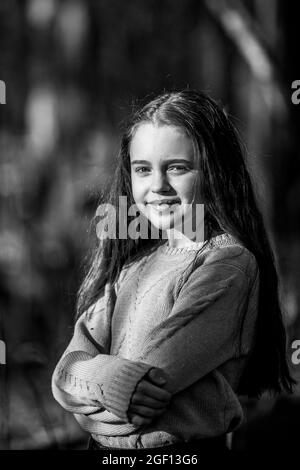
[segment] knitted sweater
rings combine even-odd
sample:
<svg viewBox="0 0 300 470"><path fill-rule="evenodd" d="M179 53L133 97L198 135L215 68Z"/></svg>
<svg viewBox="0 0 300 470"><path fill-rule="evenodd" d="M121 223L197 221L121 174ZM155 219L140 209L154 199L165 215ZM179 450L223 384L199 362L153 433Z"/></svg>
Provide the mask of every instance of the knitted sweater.
<svg viewBox="0 0 300 470"><path fill-rule="evenodd" d="M178 442L217 436L234 430L242 423L243 410L235 392L254 340L259 288L259 271L255 256L229 234L225 233L214 237L197 257L195 263L191 264L199 248L199 243L183 248L173 248L165 244L158 247L154 252L124 266L117 283L113 287L107 282L102 298L77 320L72 338L56 367L52 377L52 391L55 398L65 409L73 413L79 424L104 446L122 448L151 448ZM152 367L160 367L167 375L166 389L171 392L172 398L165 412L145 425L136 425L128 422L127 411L132 396L139 381ZM239 341L241 322L243 322L241 345Z"/></svg>

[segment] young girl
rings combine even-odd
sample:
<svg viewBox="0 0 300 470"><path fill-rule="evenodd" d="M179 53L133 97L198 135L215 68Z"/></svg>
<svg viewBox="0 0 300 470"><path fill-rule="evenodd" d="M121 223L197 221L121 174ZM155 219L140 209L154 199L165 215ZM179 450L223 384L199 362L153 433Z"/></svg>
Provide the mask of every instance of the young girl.
<svg viewBox="0 0 300 470"><path fill-rule="evenodd" d="M292 392L294 382L290 375L285 354L285 333L278 296L278 281L273 254L257 204L236 131L223 110L204 93L187 90L161 95L135 114L122 139L116 172L107 202L116 209L116 236L104 236L104 230L100 231L100 242L78 296L78 312L73 337L53 373L52 388L55 399L67 410L73 413L82 428L91 434L89 449L189 449L195 444L197 449L221 448L226 434L236 429L244 418L238 394L257 398L264 392ZM140 217L147 221L148 236L132 236L133 205L138 208ZM127 236L119 236L119 230L124 221L119 214L121 196L126 196L127 210L125 221ZM192 221L195 230L185 230L184 220ZM199 218L199 208L204 207L204 221Z"/></svg>

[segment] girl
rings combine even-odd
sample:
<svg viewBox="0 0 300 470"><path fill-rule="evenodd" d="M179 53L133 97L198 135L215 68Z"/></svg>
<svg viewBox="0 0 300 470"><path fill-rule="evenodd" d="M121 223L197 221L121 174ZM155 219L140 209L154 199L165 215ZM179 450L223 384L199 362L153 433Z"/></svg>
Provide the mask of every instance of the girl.
<svg viewBox="0 0 300 470"><path fill-rule="evenodd" d="M122 237L100 231L100 242L78 296L78 312L73 337L53 373L52 388L55 399L67 410L73 413L81 426L91 434L89 449L190 449L194 445L199 449L222 448L226 434L236 429L242 423L243 413L238 394L258 397L264 392L292 392L294 382L290 375L285 354L285 333L278 296L278 281L273 254L257 204L236 131L223 110L204 93L186 90L162 95L152 101L135 114L122 139L115 175L107 202L115 208L116 234L124 222L119 213L121 196L126 196L127 206L125 226L132 229L132 207L138 207L140 220L147 220L147 236L133 236L133 230ZM184 221L192 222L196 230L185 229ZM204 224L199 214L198 207L204 207Z"/></svg>

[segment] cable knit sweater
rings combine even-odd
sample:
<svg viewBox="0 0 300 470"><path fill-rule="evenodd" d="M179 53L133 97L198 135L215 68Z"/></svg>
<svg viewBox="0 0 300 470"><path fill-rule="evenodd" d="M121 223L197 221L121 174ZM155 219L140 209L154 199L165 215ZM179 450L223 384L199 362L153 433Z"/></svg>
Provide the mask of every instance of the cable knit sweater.
<svg viewBox="0 0 300 470"><path fill-rule="evenodd" d="M197 255L200 243L183 248L173 248L164 243L153 252L124 266L117 283L113 287L107 282L103 295L96 304L77 320L72 338L56 367L52 377L52 389L55 399L67 410L73 413L79 424L104 446L122 448L151 448L182 441L218 436L236 429L243 420L243 411L235 392L254 340L259 284L259 272L255 257L238 241L228 234L216 235L205 247L203 252ZM172 394L170 404L164 413L154 418L150 424L138 426L128 422L127 411L131 398L138 383L152 367L162 368L167 375L167 388ZM242 342L239 335L242 321Z"/></svg>

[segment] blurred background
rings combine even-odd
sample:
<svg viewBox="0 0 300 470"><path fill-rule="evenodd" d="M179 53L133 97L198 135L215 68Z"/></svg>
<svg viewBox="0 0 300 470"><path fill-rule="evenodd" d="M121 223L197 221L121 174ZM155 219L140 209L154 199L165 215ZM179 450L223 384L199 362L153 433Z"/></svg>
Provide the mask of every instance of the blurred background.
<svg viewBox="0 0 300 470"><path fill-rule="evenodd" d="M293 342L300 339L300 182L299 138L300 107L291 102L291 83L297 79L299 2L272 0L159 0L0 0L0 79L6 82L6 105L0 105L0 339L6 342L6 365L0 364L0 449L50 449L85 448L87 437L71 414L63 410L52 397L50 383L52 371L71 337L76 294L82 275L82 262L90 244L89 227L101 189L113 171L123 122L131 111L133 104L162 92L187 87L208 91L214 98L224 103L245 140L249 156L249 167L255 177L255 187L274 245L281 278L281 293L288 331L288 356L295 379L300 377L300 364L292 362ZM295 449L300 413L299 386L294 395L275 398L264 396L258 401L242 399L247 421L232 437L232 447L238 449L273 448L278 445L289 451Z"/></svg>

